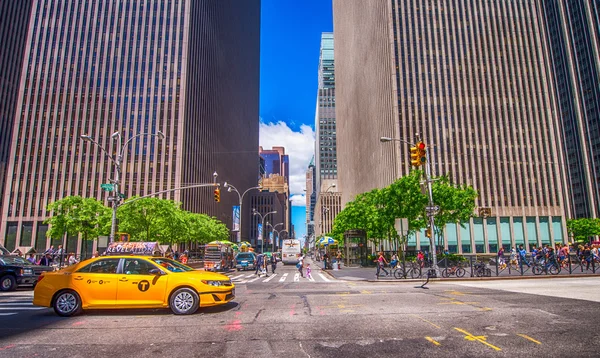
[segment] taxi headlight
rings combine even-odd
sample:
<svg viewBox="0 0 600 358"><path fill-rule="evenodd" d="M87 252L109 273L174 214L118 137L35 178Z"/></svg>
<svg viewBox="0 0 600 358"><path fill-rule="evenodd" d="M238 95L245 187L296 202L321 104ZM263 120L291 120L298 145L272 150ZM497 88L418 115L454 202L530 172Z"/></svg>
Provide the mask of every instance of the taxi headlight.
<svg viewBox="0 0 600 358"><path fill-rule="evenodd" d="M217 286L215 287L225 286L229 286L231 285L231 281L218 281L206 280L202 280L203 283L208 285Z"/></svg>

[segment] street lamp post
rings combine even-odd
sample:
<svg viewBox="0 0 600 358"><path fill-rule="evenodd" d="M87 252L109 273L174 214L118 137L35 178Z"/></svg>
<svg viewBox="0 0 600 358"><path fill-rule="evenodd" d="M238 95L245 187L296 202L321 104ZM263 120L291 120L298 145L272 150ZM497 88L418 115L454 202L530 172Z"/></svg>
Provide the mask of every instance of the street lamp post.
<svg viewBox="0 0 600 358"><path fill-rule="evenodd" d="M276 230L276 226L277 227L280 225L284 225L284 223L279 223L273 226L268 222L267 221L267 225L271 227L273 232L275 232L277 235L277 239L279 239L279 235L280 231ZM273 239L272 244L272 252L275 252L275 239Z"/></svg>
<svg viewBox="0 0 600 358"><path fill-rule="evenodd" d="M242 230L242 219L243 213L242 209L243 201L244 196L251 190L256 189L262 189L262 187L260 186L253 187L249 188L241 194L239 192L236 187L231 184L225 181L224 186L226 188L228 188L228 192L229 192L233 191L237 193L239 200L240 211L239 224L239 230L237 234L237 241L239 244L242 240L241 236Z"/></svg>
<svg viewBox="0 0 600 358"><path fill-rule="evenodd" d="M155 136L162 140L166 137L160 130L155 133L142 133L135 135L130 138L121 146L122 137L120 132L116 132L111 135L112 140L118 139L117 148L121 148L120 149L115 159L114 155L109 154L107 150L90 136L85 134L80 135L80 138L85 141L93 144L100 148L105 154L107 158L111 161L115 168L112 191L113 195L109 199L112 204L112 216L111 227L110 242L114 243L117 223L117 211L122 199L119 191L120 179L122 168L122 162L125 149L132 140L141 136Z"/></svg>
<svg viewBox="0 0 600 358"><path fill-rule="evenodd" d="M433 175L429 151L426 152L427 157L425 169L425 174L426 178L425 181L427 185L428 199L428 206L426 212L427 212L429 228L431 233L431 237L429 239L432 250L433 262L433 268L435 271L437 277L438 270L437 259L437 250L435 241L434 236L435 216L436 208L433 201L432 189L432 185L431 185L433 181L432 177ZM383 142L397 141L408 144L412 146L417 145L403 139L387 137L381 137L379 142L385 143Z"/></svg>
<svg viewBox="0 0 600 358"><path fill-rule="evenodd" d="M258 212L254 207L253 209L253 215L258 215L260 218L262 223L261 230L261 234L262 238L261 243L261 253L263 253L264 249L264 242L265 238L263 234L264 234L265 224L265 220L268 215L277 213L277 211L272 211L265 214L264 216Z"/></svg>

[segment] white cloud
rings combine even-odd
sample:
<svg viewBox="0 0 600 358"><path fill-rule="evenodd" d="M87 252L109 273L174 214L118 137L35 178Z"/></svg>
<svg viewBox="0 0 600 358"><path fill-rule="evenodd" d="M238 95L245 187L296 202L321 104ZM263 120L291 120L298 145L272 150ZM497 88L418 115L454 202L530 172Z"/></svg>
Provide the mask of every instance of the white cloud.
<svg viewBox="0 0 600 358"><path fill-rule="evenodd" d="M315 134L312 128L307 125L301 125L299 133L294 131L285 123L281 121L276 123L265 123L261 120L260 124L259 141L260 145L265 149L270 149L274 146L281 146L285 148L285 153L289 155L290 173L290 184L291 199L294 206L305 206L306 203L303 191L306 185L306 172L308 165L314 154L314 148Z"/></svg>

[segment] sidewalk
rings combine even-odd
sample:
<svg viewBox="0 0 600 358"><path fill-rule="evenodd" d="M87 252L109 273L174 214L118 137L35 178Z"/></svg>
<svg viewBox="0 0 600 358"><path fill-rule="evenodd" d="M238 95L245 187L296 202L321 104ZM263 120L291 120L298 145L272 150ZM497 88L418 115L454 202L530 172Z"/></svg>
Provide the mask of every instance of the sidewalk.
<svg viewBox="0 0 600 358"><path fill-rule="evenodd" d="M376 276L376 267L348 267L344 266L339 270L332 270L332 269L322 270L324 263L315 261L314 266L319 268L325 273L337 279L349 281L387 282L419 282L424 281L425 277L414 279L397 279L392 276L384 276L385 274L382 270L378 280ZM591 277L600 275L599 269L595 275L590 271L586 272L570 274L563 272L557 275L533 275L530 271L522 275L514 273L510 274L503 272L497 277L494 270L491 277L471 277L469 271L464 277L460 278L453 277L449 278L438 278L432 280L455 281L486 280L503 280L526 279L555 278L576 277ZM386 267L386 270L391 273L390 268ZM313 267L313 263L311 259L311 267Z"/></svg>

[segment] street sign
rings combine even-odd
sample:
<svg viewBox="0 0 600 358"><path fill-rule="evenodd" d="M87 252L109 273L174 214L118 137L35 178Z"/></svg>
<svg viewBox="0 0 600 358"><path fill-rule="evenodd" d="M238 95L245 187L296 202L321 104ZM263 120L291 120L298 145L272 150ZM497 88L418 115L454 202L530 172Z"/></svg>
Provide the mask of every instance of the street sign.
<svg viewBox="0 0 600 358"><path fill-rule="evenodd" d="M436 205L437 206L428 206L424 209L427 211L439 211L440 207Z"/></svg>
<svg viewBox="0 0 600 358"><path fill-rule="evenodd" d="M106 191L113 191L114 189L114 185L112 184L101 184L101 189L102 189Z"/></svg>
<svg viewBox="0 0 600 358"><path fill-rule="evenodd" d="M125 194L121 193L119 193L118 196L123 199L125 199Z"/></svg>
<svg viewBox="0 0 600 358"><path fill-rule="evenodd" d="M107 199L109 202L118 201L121 199L119 197L109 196Z"/></svg>

